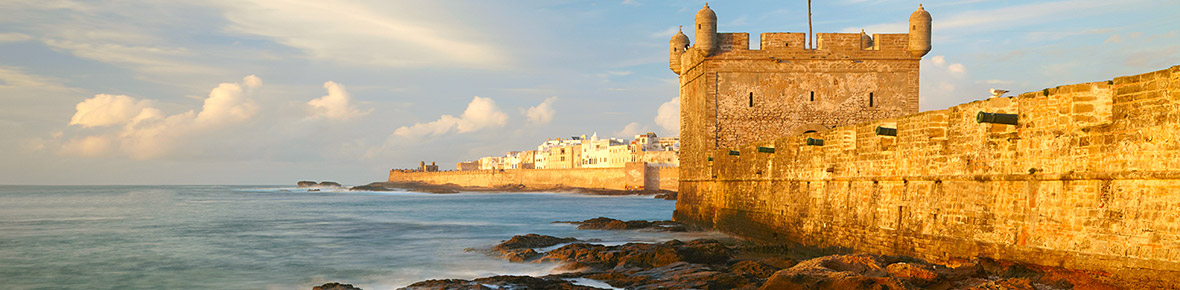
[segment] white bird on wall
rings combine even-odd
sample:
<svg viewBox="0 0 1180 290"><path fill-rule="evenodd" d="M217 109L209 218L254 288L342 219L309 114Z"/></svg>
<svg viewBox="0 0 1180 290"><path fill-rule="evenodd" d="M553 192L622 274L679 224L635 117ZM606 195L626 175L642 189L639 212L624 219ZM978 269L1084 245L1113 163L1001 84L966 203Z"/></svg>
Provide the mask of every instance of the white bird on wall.
<svg viewBox="0 0 1180 290"><path fill-rule="evenodd" d="M1010 91L1005 90L1001 90L992 88L990 91L993 95L993 97L999 97Z"/></svg>

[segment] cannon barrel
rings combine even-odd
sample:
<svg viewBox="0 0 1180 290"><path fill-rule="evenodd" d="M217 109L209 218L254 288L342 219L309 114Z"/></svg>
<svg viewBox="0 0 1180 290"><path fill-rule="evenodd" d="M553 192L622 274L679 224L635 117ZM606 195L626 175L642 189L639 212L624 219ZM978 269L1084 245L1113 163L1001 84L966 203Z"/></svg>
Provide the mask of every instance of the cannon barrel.
<svg viewBox="0 0 1180 290"><path fill-rule="evenodd" d="M889 128L878 126L875 131L877 135L890 136L897 136L897 129L895 128Z"/></svg>
<svg viewBox="0 0 1180 290"><path fill-rule="evenodd" d="M992 123L997 124L1018 125L1018 116L1019 115L1015 114L990 113L981 111L977 113L976 119L977 123Z"/></svg>
<svg viewBox="0 0 1180 290"><path fill-rule="evenodd" d="M823 146L824 144L824 139L807 138L806 143L806 145L813 146Z"/></svg>

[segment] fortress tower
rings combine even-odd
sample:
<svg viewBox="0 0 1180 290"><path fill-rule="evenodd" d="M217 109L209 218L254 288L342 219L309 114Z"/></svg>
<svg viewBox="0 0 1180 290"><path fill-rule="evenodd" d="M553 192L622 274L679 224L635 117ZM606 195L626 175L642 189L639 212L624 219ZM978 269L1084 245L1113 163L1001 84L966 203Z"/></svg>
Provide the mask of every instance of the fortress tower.
<svg viewBox="0 0 1180 290"><path fill-rule="evenodd" d="M749 33L717 33L717 15L707 4L695 15L695 44L691 45L683 33L677 33L670 41L670 69L679 75L681 110L681 191L693 189L684 182L710 178L708 151L794 134L823 131L829 128L885 118L890 118L918 112L919 88L919 61L931 48L931 16L921 6L910 16L910 34L817 33L815 49L806 48L806 33L761 33L759 49L749 49Z"/></svg>

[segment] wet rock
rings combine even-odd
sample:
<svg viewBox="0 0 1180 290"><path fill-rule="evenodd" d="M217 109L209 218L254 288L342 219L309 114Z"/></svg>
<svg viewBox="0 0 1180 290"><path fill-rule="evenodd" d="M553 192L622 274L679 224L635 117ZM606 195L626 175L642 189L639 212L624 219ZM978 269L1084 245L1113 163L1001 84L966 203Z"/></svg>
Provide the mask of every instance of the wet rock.
<svg viewBox="0 0 1180 290"><path fill-rule="evenodd" d="M575 238L570 237L562 238L552 236L533 234L528 234L524 235L517 235L506 241L502 242L493 248L495 250L527 249L549 247L564 243L569 243L579 241Z"/></svg>
<svg viewBox="0 0 1180 290"><path fill-rule="evenodd" d="M668 191L666 192L662 192L655 195L654 198L658 199L671 200L677 200L678 196L678 192Z"/></svg>
<svg viewBox="0 0 1180 290"><path fill-rule="evenodd" d="M541 254L532 249L517 249L515 250L510 250L504 251L503 257L511 262L523 262L530 261L534 259L539 257Z"/></svg>
<svg viewBox="0 0 1180 290"><path fill-rule="evenodd" d="M740 261L728 267L729 272L733 274L747 276L755 278L764 279L768 278L780 269L782 269L759 261L749 260L744 261Z"/></svg>
<svg viewBox="0 0 1180 290"><path fill-rule="evenodd" d="M624 230L647 229L676 232L683 232L687 230L685 226L672 221L653 221L637 220L625 221L604 217L599 217L578 222L559 222L562 223L569 223L578 225L577 229L582 230Z"/></svg>
<svg viewBox="0 0 1180 290"><path fill-rule="evenodd" d="M607 246L592 244L570 244L548 252L538 261L557 261L575 264L565 269L574 269L587 267L599 270L634 267L641 268L649 268L660 267L677 262L684 262L706 264L724 264L732 254L729 249L717 240L696 240L686 243L675 240L658 244L632 243L616 246Z"/></svg>
<svg viewBox="0 0 1180 290"><path fill-rule="evenodd" d="M369 184L371 185L367 185L355 186L349 189L349 191L392 191L392 190L383 186L379 185L375 185Z"/></svg>
<svg viewBox="0 0 1180 290"><path fill-rule="evenodd" d="M297 183L297 188L304 188L317 186L319 184L315 181L300 181L298 182Z"/></svg>
<svg viewBox="0 0 1180 290"><path fill-rule="evenodd" d="M357 288L350 284L345 284L333 282L334 283L328 283L318 286L313 287L312 290L362 290L361 288Z"/></svg>
<svg viewBox="0 0 1180 290"><path fill-rule="evenodd" d="M335 188L344 187L339 183L331 181L322 181L324 182L320 182L319 185L321 187L331 187Z"/></svg>
<svg viewBox="0 0 1180 290"><path fill-rule="evenodd" d="M600 288L578 285L554 276L539 277L521 276L492 276L494 277L481 278L473 280L445 279L447 280L430 280L415 283L403 288L398 288L402 290L465 290L470 289L474 290L495 289L534 289L557 290L602 290Z"/></svg>

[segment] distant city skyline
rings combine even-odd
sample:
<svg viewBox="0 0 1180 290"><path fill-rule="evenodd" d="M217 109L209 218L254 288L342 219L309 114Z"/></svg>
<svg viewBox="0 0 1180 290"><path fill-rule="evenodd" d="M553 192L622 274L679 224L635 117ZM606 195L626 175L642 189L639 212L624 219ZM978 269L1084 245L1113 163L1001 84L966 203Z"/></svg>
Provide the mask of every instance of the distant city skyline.
<svg viewBox="0 0 1180 290"><path fill-rule="evenodd" d="M0 184L292 184L299 180L331 180L353 185L382 180L391 168L414 168L421 159L451 169L456 162L534 147L547 138L597 132L600 137L629 137L649 131L664 136L677 136L677 76L667 68L667 44L680 25L691 38L693 17L704 1L413 1L218 1L195 3L143 3L16 0L0 3L8 16L0 20L0 138ZM989 97L991 88L1010 90L1009 96L1059 85L1105 80L1180 65L1180 20L1174 17L1180 1L989 1L967 0L922 3L933 16L933 50L922 60L920 110L934 110ZM813 3L815 32L905 33L908 17L922 1L840 0ZM749 32L755 49L759 32L807 32L807 1L710 1L722 32Z"/></svg>

